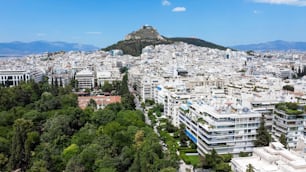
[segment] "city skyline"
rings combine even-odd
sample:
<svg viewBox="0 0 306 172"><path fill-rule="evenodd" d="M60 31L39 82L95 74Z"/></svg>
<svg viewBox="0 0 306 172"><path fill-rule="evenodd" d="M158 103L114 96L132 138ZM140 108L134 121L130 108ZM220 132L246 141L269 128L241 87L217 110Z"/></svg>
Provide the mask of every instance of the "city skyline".
<svg viewBox="0 0 306 172"><path fill-rule="evenodd" d="M55 1L48 0L39 2L32 0L5 0L1 2L0 11L1 19L0 38L0 42L7 42L18 41L27 42L39 40L72 42L95 45L101 47L105 47L123 39L125 35L133 31L138 30L141 26L146 24L151 25L158 30L161 35L168 37L194 37L226 46L263 42L276 40L295 41L306 41L306 23L304 22L306 14L306 0L231 0L201 1L191 0L187 1L179 0L153 0L149 1L131 0L124 1L114 0L101 1L95 0L90 1L80 0Z"/></svg>

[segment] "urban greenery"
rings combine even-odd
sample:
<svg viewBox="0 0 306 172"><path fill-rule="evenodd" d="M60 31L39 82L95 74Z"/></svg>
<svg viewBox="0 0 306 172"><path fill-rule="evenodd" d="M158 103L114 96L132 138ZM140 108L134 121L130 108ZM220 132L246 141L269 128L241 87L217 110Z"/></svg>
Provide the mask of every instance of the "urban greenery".
<svg viewBox="0 0 306 172"><path fill-rule="evenodd" d="M207 169L212 169L214 171L230 172L231 171L231 167L230 167L229 163L232 157L233 156L229 155L222 156L217 153L215 149L213 149L210 154L205 154L205 156L201 158L201 162L202 168Z"/></svg>
<svg viewBox="0 0 306 172"><path fill-rule="evenodd" d="M287 144L287 139L285 135L285 134L282 133L279 139L279 142L285 146L286 148L287 146L288 142Z"/></svg>
<svg viewBox="0 0 306 172"><path fill-rule="evenodd" d="M26 83L22 83L18 86L14 87L0 87L0 171L12 171L16 170L34 172L40 171L41 172L51 171L55 172L70 171L80 172L103 171L117 172L124 171L140 171L144 172L159 171L171 171L178 168L178 161L168 153L163 153L158 137L149 126L144 123L144 116L142 112L134 110L133 96L129 93L127 85L127 75L125 75L117 90L122 97L122 103L109 104L104 110L96 110L92 107L88 106L85 110L81 110L77 105L77 96L71 92L71 86L63 88L59 84L49 85L46 78L43 82L39 83L32 81Z"/></svg>
<svg viewBox="0 0 306 172"><path fill-rule="evenodd" d="M252 164L248 164L247 167L246 172L255 172L254 167L253 168Z"/></svg>
<svg viewBox="0 0 306 172"><path fill-rule="evenodd" d="M290 85L284 85L283 88L283 90L292 91L294 91L294 86Z"/></svg>
<svg viewBox="0 0 306 172"><path fill-rule="evenodd" d="M265 126L265 120L263 115L261 118L261 120L260 125L257 131L256 141L255 139L254 143L255 147L257 147L268 146L271 141L271 136L267 130L267 128Z"/></svg>
<svg viewBox="0 0 306 172"><path fill-rule="evenodd" d="M303 110L301 110L297 109L299 108L297 103L287 102L284 103L280 103L276 105L276 108L285 112L286 114L291 115L299 115L305 113L302 111L304 111L304 107Z"/></svg>
<svg viewBox="0 0 306 172"><path fill-rule="evenodd" d="M249 155L249 153L247 152L239 152L239 157L248 157Z"/></svg>

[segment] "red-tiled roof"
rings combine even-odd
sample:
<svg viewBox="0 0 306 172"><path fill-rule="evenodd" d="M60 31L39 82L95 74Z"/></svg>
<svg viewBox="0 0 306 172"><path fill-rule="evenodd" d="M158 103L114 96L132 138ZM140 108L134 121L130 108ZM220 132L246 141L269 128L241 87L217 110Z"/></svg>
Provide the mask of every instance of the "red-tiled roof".
<svg viewBox="0 0 306 172"><path fill-rule="evenodd" d="M94 102L96 102L98 106L105 106L109 104L114 103L121 102L121 96L79 96L78 99L78 104L81 109L85 109L87 106L91 98L92 99L96 101Z"/></svg>

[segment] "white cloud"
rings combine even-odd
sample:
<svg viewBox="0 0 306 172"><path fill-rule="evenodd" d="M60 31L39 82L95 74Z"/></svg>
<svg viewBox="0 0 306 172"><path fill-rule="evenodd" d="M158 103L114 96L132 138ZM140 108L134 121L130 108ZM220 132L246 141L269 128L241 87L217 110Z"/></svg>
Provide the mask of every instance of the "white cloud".
<svg viewBox="0 0 306 172"><path fill-rule="evenodd" d="M185 12L186 10L186 8L184 7L176 7L172 9L172 12Z"/></svg>
<svg viewBox="0 0 306 172"><path fill-rule="evenodd" d="M165 6L170 6L171 4L171 2L167 0L162 0L162 5Z"/></svg>
<svg viewBox="0 0 306 172"><path fill-rule="evenodd" d="M47 35L44 33L36 33L37 38L38 37L43 37Z"/></svg>
<svg viewBox="0 0 306 172"><path fill-rule="evenodd" d="M256 14L261 14L263 12L258 10L253 10L253 14L258 15Z"/></svg>
<svg viewBox="0 0 306 172"><path fill-rule="evenodd" d="M100 32L85 32L85 34L94 35L100 35L102 33Z"/></svg>
<svg viewBox="0 0 306 172"><path fill-rule="evenodd" d="M277 4L291 5L298 6L306 6L306 0L253 0L254 2L261 3Z"/></svg>

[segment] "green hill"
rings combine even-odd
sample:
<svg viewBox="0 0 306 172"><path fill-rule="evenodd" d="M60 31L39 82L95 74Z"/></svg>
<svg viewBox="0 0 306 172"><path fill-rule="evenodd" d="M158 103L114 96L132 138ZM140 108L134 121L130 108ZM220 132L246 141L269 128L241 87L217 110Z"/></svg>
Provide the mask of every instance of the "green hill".
<svg viewBox="0 0 306 172"><path fill-rule="evenodd" d="M169 38L162 36L151 26L143 26L142 28L127 35L125 39L125 40L117 42L117 43L103 49L101 50L108 51L115 49L120 49L122 50L124 54L129 54L133 56L138 56L142 53L142 49L149 45L170 44L176 42L183 42L194 45L198 46L211 48L223 50L226 50L227 48L216 44L199 39L195 38Z"/></svg>
<svg viewBox="0 0 306 172"><path fill-rule="evenodd" d="M219 45L209 42L199 39L195 38L188 38L179 37L175 38L169 38L167 39L175 42L183 42L189 44L195 45L197 46L210 48L222 50L226 50L228 48L220 45Z"/></svg>
<svg viewBox="0 0 306 172"><path fill-rule="evenodd" d="M119 42L101 50L108 51L115 49L120 49L122 50L124 54L129 54L133 56L138 56L142 53L142 49L146 47L146 46L153 45L165 44L169 44L173 43L172 41L164 40L160 40L142 39L144 40L138 39L140 40L129 40L119 41Z"/></svg>

